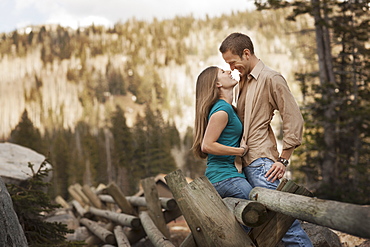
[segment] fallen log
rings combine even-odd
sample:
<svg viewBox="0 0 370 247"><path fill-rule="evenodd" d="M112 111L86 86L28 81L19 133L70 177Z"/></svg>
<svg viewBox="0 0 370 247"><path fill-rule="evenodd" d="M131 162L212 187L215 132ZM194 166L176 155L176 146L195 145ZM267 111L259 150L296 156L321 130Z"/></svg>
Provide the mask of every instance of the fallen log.
<svg viewBox="0 0 370 247"><path fill-rule="evenodd" d="M114 234L103 227L100 226L97 222L90 220L86 218L81 218L80 221L80 223L86 226L91 232L105 243L112 244L116 244L116 240Z"/></svg>
<svg viewBox="0 0 370 247"><path fill-rule="evenodd" d="M136 211L134 209L131 205L127 200L120 188L113 182L111 182L105 189L106 192L111 195L114 200L119 207L122 211L122 213L128 214L131 215L137 215Z"/></svg>
<svg viewBox="0 0 370 247"><path fill-rule="evenodd" d="M114 232L116 239L118 247L129 247L131 246L127 237L124 233L123 230L122 226L118 225L114 227Z"/></svg>
<svg viewBox="0 0 370 247"><path fill-rule="evenodd" d="M130 227L134 229L137 229L141 227L141 222L139 218L138 217L126 214L113 212L108 210L103 210L92 207L90 207L89 210L94 215L109 219L121 225Z"/></svg>
<svg viewBox="0 0 370 247"><path fill-rule="evenodd" d="M255 187L250 194L250 198L265 205L269 209L296 218L312 223L324 226L356 236L364 238L370 238L370 230L369 226L370 218L370 206L365 204L365 206L339 202L314 198L288 193L281 192L258 187Z"/></svg>
<svg viewBox="0 0 370 247"><path fill-rule="evenodd" d="M170 233L165 221L162 210L161 205L158 198L159 198L157 189L156 184L153 177L148 178L140 180L143 187L145 198L148 206L148 210L147 212L154 223L155 225L162 234L168 239L170 238Z"/></svg>
<svg viewBox="0 0 370 247"><path fill-rule="evenodd" d="M239 223L243 224L249 227L256 227L262 225L267 219L267 212L266 208L263 204L253 201L240 199L238 198L233 198L227 197L229 198L224 198L223 200L228 207L234 214L234 215Z"/></svg>
<svg viewBox="0 0 370 247"><path fill-rule="evenodd" d="M141 211L139 215L140 218L142 222L142 225L152 244L156 247L175 247L165 235L163 235L161 231L157 228L153 221L150 217L147 211Z"/></svg>
<svg viewBox="0 0 370 247"><path fill-rule="evenodd" d="M159 197L159 200L163 209L170 210L174 210L176 207L177 209L177 203L175 199L173 198ZM137 207L147 207L147 205L145 197L131 196L126 196L126 199L132 206ZM99 197L101 201L109 203L116 203L114 199L109 195L102 194L97 197Z"/></svg>
<svg viewBox="0 0 370 247"><path fill-rule="evenodd" d="M223 247L246 246L250 247L255 246L247 234L242 228L232 213L227 207L215 189L206 177L202 176L197 178L188 184L181 170L177 170L168 174L165 178L170 189L190 228L195 240L196 244L203 247Z"/></svg>

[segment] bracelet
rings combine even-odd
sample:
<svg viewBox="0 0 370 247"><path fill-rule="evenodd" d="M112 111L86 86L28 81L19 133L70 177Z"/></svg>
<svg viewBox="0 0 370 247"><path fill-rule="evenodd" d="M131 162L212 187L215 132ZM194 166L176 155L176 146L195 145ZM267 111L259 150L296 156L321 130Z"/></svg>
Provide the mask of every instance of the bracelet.
<svg viewBox="0 0 370 247"><path fill-rule="evenodd" d="M248 150L247 148L243 147L242 147L244 150L242 155L240 156L243 157L246 155L246 154Z"/></svg>

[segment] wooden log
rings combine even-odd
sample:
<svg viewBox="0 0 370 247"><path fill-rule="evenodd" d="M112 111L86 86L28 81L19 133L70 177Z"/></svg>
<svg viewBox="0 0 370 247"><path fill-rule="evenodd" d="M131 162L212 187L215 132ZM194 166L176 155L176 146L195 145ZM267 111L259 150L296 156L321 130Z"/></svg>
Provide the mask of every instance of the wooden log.
<svg viewBox="0 0 370 247"><path fill-rule="evenodd" d="M137 215L137 214L134 209L131 205L127 200L125 196L119 187L113 182L110 182L106 188L106 192L112 196L114 200L122 211L122 213L132 215Z"/></svg>
<svg viewBox="0 0 370 247"><path fill-rule="evenodd" d="M139 215L140 218L142 222L143 227L151 242L155 247L175 247L170 241L157 227L147 211L141 211Z"/></svg>
<svg viewBox="0 0 370 247"><path fill-rule="evenodd" d="M158 197L162 208L168 210L174 210L176 207L177 209L177 203L175 199L173 198ZM144 197L129 196L125 198L134 206L143 207L147 207L147 203L146 202L145 197Z"/></svg>
<svg viewBox="0 0 370 247"><path fill-rule="evenodd" d="M61 205L62 207L68 209L66 208L70 208L70 206L64 199L64 198L59 195L55 198L55 202Z"/></svg>
<svg viewBox="0 0 370 247"><path fill-rule="evenodd" d="M117 225L114 229L114 232L116 239L118 247L129 247L131 246L128 239L126 235L124 234L123 229L121 225Z"/></svg>
<svg viewBox="0 0 370 247"><path fill-rule="evenodd" d="M75 190L73 185L71 185L68 187L68 191L70 195L71 195L74 200L78 201L81 206L85 206L86 204L82 198L76 191L77 190Z"/></svg>
<svg viewBox="0 0 370 247"><path fill-rule="evenodd" d="M163 209L169 210L173 210L177 208L177 203L175 199L173 198L159 197L159 200ZM147 203L146 202L145 197L131 196L126 196L127 201L133 206L136 207L147 207ZM99 197L101 201L109 203L116 203L112 196L102 194L97 197Z"/></svg>
<svg viewBox="0 0 370 247"><path fill-rule="evenodd" d="M100 238L93 234L87 238L84 242L86 243L88 247L94 247L99 246L104 243ZM113 232L115 225L111 222L102 227L109 231Z"/></svg>
<svg viewBox="0 0 370 247"><path fill-rule="evenodd" d="M223 200L231 211L232 211L234 215L238 221L240 223L250 227L256 227L262 225L267 219L267 212L266 208L263 204L259 203L255 203L255 201L246 200L237 198L233 198L227 197L229 198L224 198Z"/></svg>
<svg viewBox="0 0 370 247"><path fill-rule="evenodd" d="M138 229L131 229L127 232L126 233L127 238L128 238L130 243L133 244L137 243L138 241L146 236L146 233L144 229L142 228ZM174 220L182 215L182 213L178 206L176 209L172 210L165 210L163 213L166 223L166 224Z"/></svg>
<svg viewBox="0 0 370 247"><path fill-rule="evenodd" d="M278 244L292 224L294 222L295 218L279 213L274 211L268 210L268 214L266 222L260 226L252 229L249 233L249 235L253 241L257 246L274 247ZM295 193L299 188L299 186L291 180L283 179L277 188L279 190L291 193ZM267 239L266 236L270 236Z"/></svg>
<svg viewBox="0 0 370 247"><path fill-rule="evenodd" d="M155 181L153 177L149 177L145 179L140 180L142 181L141 182L144 192L145 199L147 204L148 212L148 213L155 225L158 229L166 238L170 239L170 233L165 221L162 211L161 205L159 199L158 193Z"/></svg>
<svg viewBox="0 0 370 247"><path fill-rule="evenodd" d="M327 200L325 200L304 196L276 191L272 191L264 188L255 187L251 192L251 198L265 205L268 209L285 214L292 217L323 226L363 238L370 238L370 230L369 226L370 220L370 206L368 205L364 206Z"/></svg>
<svg viewBox="0 0 370 247"><path fill-rule="evenodd" d="M91 190L90 186L89 186L85 184L82 188L82 191L86 196L94 207L101 209L103 208L103 205L101 201L97 195Z"/></svg>
<svg viewBox="0 0 370 247"><path fill-rule="evenodd" d="M180 245L180 247L198 247L192 234L193 233L189 233L188 235L183 241Z"/></svg>
<svg viewBox="0 0 370 247"><path fill-rule="evenodd" d="M127 226L132 228L137 229L141 227L141 222L139 218L138 217L126 214L113 212L108 210L103 210L92 207L90 207L88 211L97 216L103 217L113 221L124 226Z"/></svg>
<svg viewBox="0 0 370 247"><path fill-rule="evenodd" d="M89 212L85 210L77 200L72 200L71 202L73 207L77 213L80 217L89 218L91 218L91 216Z"/></svg>
<svg viewBox="0 0 370 247"><path fill-rule="evenodd" d="M78 183L74 183L76 184L72 185L73 189L77 192L82 199L85 205L92 205L92 204L89 199L82 190L82 186ZM85 206L82 204L81 204L81 205Z"/></svg>
<svg viewBox="0 0 370 247"><path fill-rule="evenodd" d="M203 247L215 247L220 246L224 247L241 246L255 246L247 234L242 228L210 182L205 176L199 177L188 184L187 183L181 170L173 171L165 177L167 184L171 190L190 228L195 240L196 244Z"/></svg>
<svg viewBox="0 0 370 247"><path fill-rule="evenodd" d="M105 243L112 244L116 244L116 240L114 234L103 227L100 226L97 222L89 220L90 219L85 218L81 218L80 221L80 223L86 226L91 232Z"/></svg>

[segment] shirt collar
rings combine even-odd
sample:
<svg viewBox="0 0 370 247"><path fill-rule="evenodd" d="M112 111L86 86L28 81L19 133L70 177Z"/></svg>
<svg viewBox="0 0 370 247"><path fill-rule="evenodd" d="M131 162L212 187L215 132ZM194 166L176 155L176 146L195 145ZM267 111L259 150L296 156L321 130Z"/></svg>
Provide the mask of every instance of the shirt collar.
<svg viewBox="0 0 370 247"><path fill-rule="evenodd" d="M260 59L259 61L253 69L249 75L250 76L251 76L256 80L257 80L260 74L260 73L263 69L265 65L264 64Z"/></svg>

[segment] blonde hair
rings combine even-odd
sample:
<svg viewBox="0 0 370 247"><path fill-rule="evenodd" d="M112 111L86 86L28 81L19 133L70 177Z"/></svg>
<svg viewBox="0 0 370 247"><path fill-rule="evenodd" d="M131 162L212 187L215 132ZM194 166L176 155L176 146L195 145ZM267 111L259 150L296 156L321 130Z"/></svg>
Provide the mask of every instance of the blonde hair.
<svg viewBox="0 0 370 247"><path fill-rule="evenodd" d="M207 157L206 153L202 152L201 146L205 132L208 122L208 116L212 106L214 105L219 98L219 91L216 85L218 81L218 72L219 68L215 66L212 66L207 68L201 72L197 79L196 86L196 94L195 115L195 119L194 136L192 149L196 157L203 159Z"/></svg>

